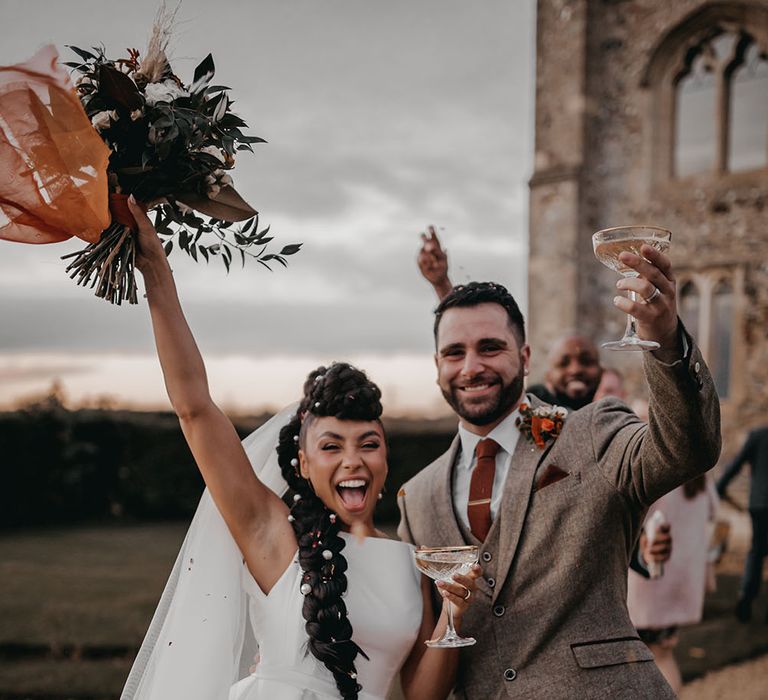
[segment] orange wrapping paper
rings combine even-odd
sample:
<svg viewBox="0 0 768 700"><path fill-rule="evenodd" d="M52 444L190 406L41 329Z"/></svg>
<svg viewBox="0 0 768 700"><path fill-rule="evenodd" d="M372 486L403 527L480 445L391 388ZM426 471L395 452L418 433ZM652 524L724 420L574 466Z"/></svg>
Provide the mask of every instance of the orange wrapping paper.
<svg viewBox="0 0 768 700"><path fill-rule="evenodd" d="M89 242L97 242L101 232L109 226L107 168L110 151L91 124L72 86L66 71L58 65L58 55L54 46L46 46L25 63L0 67L0 218L0 239L29 243L48 243L62 241L74 236Z"/></svg>

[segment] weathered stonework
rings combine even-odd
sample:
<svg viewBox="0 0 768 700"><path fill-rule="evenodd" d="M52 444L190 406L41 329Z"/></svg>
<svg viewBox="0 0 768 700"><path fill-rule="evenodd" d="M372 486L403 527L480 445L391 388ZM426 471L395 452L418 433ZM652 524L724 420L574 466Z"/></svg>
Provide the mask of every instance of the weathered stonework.
<svg viewBox="0 0 768 700"><path fill-rule="evenodd" d="M598 229L630 223L652 223L673 231L671 255L679 279L729 280L734 292L731 391L723 401L724 459L732 455L751 426L768 423L768 169L731 173L713 172L675 180L671 168L671 154L674 66L704 31L718 25L726 29L746 27L762 48L768 43L768 0L713 2L702 0L539 0L537 24L535 170L530 182L529 318L534 380L540 378L548 346L565 331L575 328L600 342L621 336L626 318L612 306L617 276L595 261L590 235ZM627 373L630 394L643 395L640 358L630 353L604 353L603 361Z"/></svg>

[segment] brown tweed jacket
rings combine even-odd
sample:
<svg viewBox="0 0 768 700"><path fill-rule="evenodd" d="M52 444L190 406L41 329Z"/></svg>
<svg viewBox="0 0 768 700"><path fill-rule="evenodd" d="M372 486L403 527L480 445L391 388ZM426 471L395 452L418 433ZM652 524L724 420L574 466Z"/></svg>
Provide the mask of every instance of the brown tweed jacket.
<svg viewBox="0 0 768 700"><path fill-rule="evenodd" d="M648 506L665 493L715 465L720 449L719 406L713 383L698 349L691 344L690 356L669 367L647 354L643 361L651 396L649 424L642 423L621 401L608 398L568 415L559 438L541 450L521 435L504 488L502 504L481 550L480 562L484 569L476 599L463 620L462 632L475 637L478 644L462 649L455 696L466 700L586 698L675 698L653 662L651 653L638 638L626 610L628 562ZM447 452L405 484L397 496L402 518L397 532L404 541L430 546L477 542L458 524L451 498L452 469L460 446L457 437Z"/></svg>

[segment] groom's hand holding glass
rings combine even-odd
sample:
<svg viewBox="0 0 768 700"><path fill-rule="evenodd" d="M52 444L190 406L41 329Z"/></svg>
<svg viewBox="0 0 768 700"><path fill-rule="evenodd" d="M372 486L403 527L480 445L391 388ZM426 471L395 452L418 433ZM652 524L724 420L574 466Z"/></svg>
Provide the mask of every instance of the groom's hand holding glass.
<svg viewBox="0 0 768 700"><path fill-rule="evenodd" d="M638 273L636 277L623 277L615 284L619 290L636 292L638 301L633 301L628 297L619 295L614 298L614 305L637 320L637 335L642 339L656 341L661 346L654 353L659 359L673 361L681 356L682 349L678 336L678 320L676 302L676 283L669 258L651 246L643 245L640 250L641 256L626 251L620 254L619 260Z"/></svg>

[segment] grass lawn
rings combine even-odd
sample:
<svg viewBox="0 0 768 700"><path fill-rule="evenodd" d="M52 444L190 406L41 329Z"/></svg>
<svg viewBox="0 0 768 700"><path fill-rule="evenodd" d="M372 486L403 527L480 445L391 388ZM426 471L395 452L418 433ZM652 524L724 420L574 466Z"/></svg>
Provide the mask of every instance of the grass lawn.
<svg viewBox="0 0 768 700"><path fill-rule="evenodd" d="M0 535L0 700L110 700L118 697L134 654L143 637L186 530L187 524L157 524L15 533ZM682 631L678 657L685 678L689 679L730 662L768 651L768 625L762 622L766 613L765 604L756 605L754 621L748 625L737 625L731 613L737 592L740 562L734 561L731 570L719 576L718 592L707 597L704 622Z"/></svg>
<svg viewBox="0 0 768 700"><path fill-rule="evenodd" d="M161 524L126 527L89 528L11 534L0 537L0 640L0 698L117 698L129 670L135 649L141 642L186 530L186 524ZM107 658L93 658L105 647L108 651Z"/></svg>

